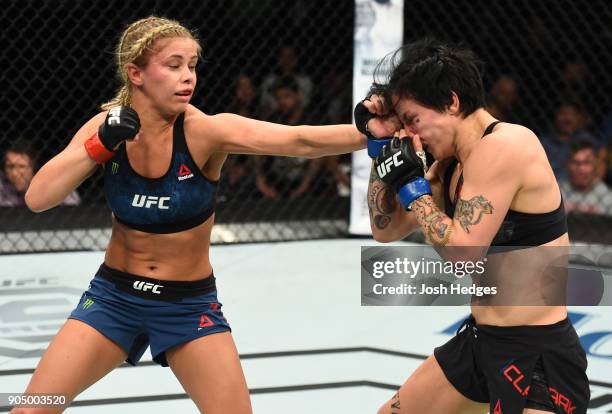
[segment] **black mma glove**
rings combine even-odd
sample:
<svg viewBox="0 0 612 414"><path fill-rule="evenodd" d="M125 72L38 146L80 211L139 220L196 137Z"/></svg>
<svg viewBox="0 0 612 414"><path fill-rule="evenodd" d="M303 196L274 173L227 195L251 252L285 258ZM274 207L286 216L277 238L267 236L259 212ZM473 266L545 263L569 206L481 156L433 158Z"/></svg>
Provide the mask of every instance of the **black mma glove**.
<svg viewBox="0 0 612 414"><path fill-rule="evenodd" d="M408 211L413 201L426 194L431 195L431 190L428 182L424 177L427 166L427 161L421 158L414 149L410 138L400 139L396 137L391 140L391 142L383 147L381 152L374 162L376 170L380 179L393 188L398 194L401 203ZM426 157L424 151L421 156Z"/></svg>
<svg viewBox="0 0 612 414"><path fill-rule="evenodd" d="M368 129L367 124L375 115L371 113L361 101L355 107L354 112L354 116L357 129L363 134L367 136L367 145L368 155L372 158L376 158L380 153L382 147L390 142L391 137L378 138L372 135Z"/></svg>
<svg viewBox="0 0 612 414"><path fill-rule="evenodd" d="M103 124L99 127L98 135L101 142L107 150L112 151L123 141L133 139L139 131L140 127L140 121L137 113L130 107L120 106L110 109Z"/></svg>

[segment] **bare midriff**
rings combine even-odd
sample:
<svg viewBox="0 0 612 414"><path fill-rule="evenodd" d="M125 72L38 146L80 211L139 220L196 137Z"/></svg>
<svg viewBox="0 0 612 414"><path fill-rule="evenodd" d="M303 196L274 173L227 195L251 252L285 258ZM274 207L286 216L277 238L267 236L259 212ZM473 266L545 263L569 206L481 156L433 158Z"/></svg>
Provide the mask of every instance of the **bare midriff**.
<svg viewBox="0 0 612 414"><path fill-rule="evenodd" d="M191 281L204 279L212 274L212 268L209 258L209 251L211 232L214 220L214 214L207 220L198 226L181 232L166 234L153 234L131 229L113 219L111 239L105 255L105 264L113 269L141 276L162 280Z"/></svg>
<svg viewBox="0 0 612 414"><path fill-rule="evenodd" d="M546 306L529 306L538 303L538 295L548 293L545 291L539 292L535 284L538 277L534 276L533 285L526 284L529 278L529 274L525 272L525 278L521 278L520 270L527 269L531 273L538 263L525 263L529 258L529 250L518 251L514 254L510 253L504 258L511 266L502 264L501 268L508 269L498 276L500 280L517 280L517 285L524 285L525 289L521 293L520 301L525 304L521 306L511 306L513 303L506 303L510 306L472 306L471 310L477 324L482 325L509 326L534 325L546 325L555 323L566 318L567 314L566 306L562 305ZM548 249L553 254L558 254L561 258L569 243L568 235L564 234L557 239L536 248L540 249L550 247L558 247L558 249ZM565 282L559 279L559 283Z"/></svg>

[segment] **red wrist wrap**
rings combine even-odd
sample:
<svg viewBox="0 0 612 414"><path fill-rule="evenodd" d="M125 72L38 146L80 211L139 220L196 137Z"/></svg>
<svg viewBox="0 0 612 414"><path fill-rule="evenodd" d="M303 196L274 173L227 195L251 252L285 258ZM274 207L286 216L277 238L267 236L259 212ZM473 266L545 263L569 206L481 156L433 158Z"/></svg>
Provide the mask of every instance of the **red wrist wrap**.
<svg viewBox="0 0 612 414"><path fill-rule="evenodd" d="M84 142L85 148L90 158L94 160L97 164L104 164L115 155L115 152L108 150L102 143L99 138L98 133L96 133Z"/></svg>

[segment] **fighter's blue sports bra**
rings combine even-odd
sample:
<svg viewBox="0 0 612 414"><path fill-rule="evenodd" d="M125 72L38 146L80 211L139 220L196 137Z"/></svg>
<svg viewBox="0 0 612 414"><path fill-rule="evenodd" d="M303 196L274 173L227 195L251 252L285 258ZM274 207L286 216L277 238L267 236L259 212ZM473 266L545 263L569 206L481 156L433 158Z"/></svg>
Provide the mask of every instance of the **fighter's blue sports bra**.
<svg viewBox="0 0 612 414"><path fill-rule="evenodd" d="M191 156L186 143L183 126L184 114L180 114L173 127L173 138L172 155L170 167L162 177L152 179L141 176L132 169L127 155L125 143L121 144L116 153L104 166L104 185L107 202L119 222L131 228L150 233L171 233L183 231L194 227L204 222L213 214L214 210L217 182L209 180L203 175Z"/></svg>

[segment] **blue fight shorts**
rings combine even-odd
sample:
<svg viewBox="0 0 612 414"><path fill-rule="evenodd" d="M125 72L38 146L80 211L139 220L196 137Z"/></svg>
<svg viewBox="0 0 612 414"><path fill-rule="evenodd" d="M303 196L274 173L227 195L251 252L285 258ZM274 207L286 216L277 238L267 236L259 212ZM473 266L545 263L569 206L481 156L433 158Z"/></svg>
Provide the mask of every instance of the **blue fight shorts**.
<svg viewBox="0 0 612 414"><path fill-rule="evenodd" d="M128 355L126 362L136 366L149 344L154 361L163 366L168 366L165 353L168 349L204 336L219 332L232 331L222 312L221 305L217 300L215 278L212 274L207 278L195 281L171 281L152 279L119 271L102 264L77 306L68 318L79 320L91 326L123 348Z"/></svg>

